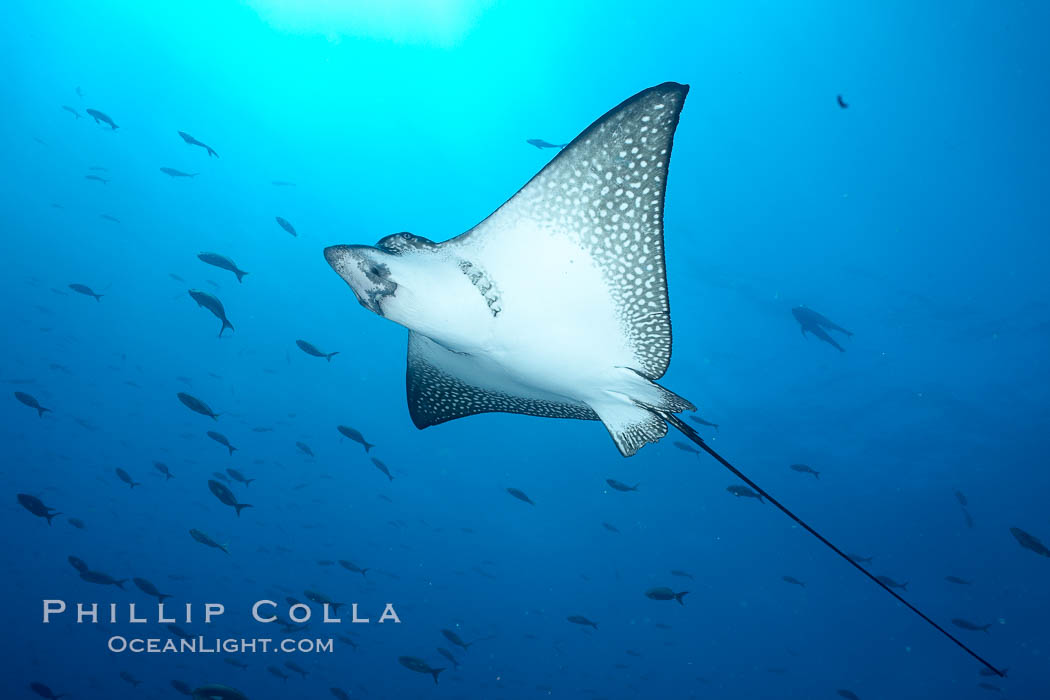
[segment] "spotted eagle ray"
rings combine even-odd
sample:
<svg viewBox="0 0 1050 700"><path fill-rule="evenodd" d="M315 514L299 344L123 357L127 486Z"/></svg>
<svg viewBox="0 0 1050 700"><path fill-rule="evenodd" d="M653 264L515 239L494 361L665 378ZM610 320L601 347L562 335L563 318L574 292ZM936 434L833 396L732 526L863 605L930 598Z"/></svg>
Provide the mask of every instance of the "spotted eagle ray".
<svg viewBox="0 0 1050 700"><path fill-rule="evenodd" d="M348 284L363 307L408 329L407 396L411 420L421 429L466 416L494 412L601 421L625 458L665 436L671 425L857 569L994 672L999 671L848 556L718 454L677 413L696 410L692 403L656 383L670 366L671 330L663 238L664 198L673 138L689 86L666 83L641 91L601 117L564 148L514 196L469 231L440 243L406 232L387 236L374 245L338 245L325 248L325 259Z"/></svg>

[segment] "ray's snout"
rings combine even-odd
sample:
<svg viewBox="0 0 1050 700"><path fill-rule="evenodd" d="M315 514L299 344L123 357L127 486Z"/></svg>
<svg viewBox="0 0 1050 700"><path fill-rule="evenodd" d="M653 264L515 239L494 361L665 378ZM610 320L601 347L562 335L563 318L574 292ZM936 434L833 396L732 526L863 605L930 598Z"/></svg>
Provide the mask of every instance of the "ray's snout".
<svg viewBox="0 0 1050 700"><path fill-rule="evenodd" d="M325 259L341 278L350 286L361 305L379 315L384 316L381 304L384 299L393 296L397 289L397 284L392 280L389 267L382 259L385 253L371 246L359 245L338 245L327 247L324 251Z"/></svg>
<svg viewBox="0 0 1050 700"><path fill-rule="evenodd" d="M360 259L363 255L357 250L365 248L369 246L351 245L336 245L324 248L324 256L329 265L342 277L347 278L343 271L351 267L356 265L356 261Z"/></svg>

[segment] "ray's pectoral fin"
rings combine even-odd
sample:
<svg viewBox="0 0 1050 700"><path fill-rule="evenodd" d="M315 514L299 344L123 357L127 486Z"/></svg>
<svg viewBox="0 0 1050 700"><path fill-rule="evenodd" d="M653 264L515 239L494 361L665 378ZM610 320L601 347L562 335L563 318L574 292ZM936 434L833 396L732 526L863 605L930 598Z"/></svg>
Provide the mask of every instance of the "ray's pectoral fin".
<svg viewBox="0 0 1050 700"><path fill-rule="evenodd" d="M413 423L420 429L468 416L491 412L502 412L543 417L602 421L623 456L631 456L646 444L660 440L668 432L664 414L696 409L689 401L653 382L634 369L617 367L607 390L599 397L584 403L550 397L524 386L517 386L506 377L491 373L472 355L451 351L429 337L410 331L406 380L408 406Z"/></svg>
<svg viewBox="0 0 1050 700"><path fill-rule="evenodd" d="M655 442L667 434L666 412L676 413L683 410L697 410L693 404L628 367L616 367L614 380L603 396L586 404L566 400L556 401L535 393L525 386L514 387L503 377L489 376L473 357L452 351L420 333L408 332L408 364L405 382L408 398L408 411L418 429L488 412L521 413L520 415L593 421L602 421L620 452L629 457L647 444Z"/></svg>
<svg viewBox="0 0 1050 700"><path fill-rule="evenodd" d="M411 331L409 337L406 383L408 406L413 423L420 429L468 416L489 412L503 412L545 417L590 420L597 420L598 416L585 405L568 401L559 402L532 392L523 386L520 391L512 391L508 384L489 375L474 357L447 349L427 336Z"/></svg>
<svg viewBox="0 0 1050 700"><path fill-rule="evenodd" d="M674 135L688 90L686 85L665 82L629 98L590 125L502 207L471 230L448 243L471 252L472 258L500 277L509 264L551 270L550 256L586 258L598 275L619 322L615 335L593 336L594 345L604 348L625 345L633 357L630 363L651 379L659 379L669 367L671 352L671 329L663 244L664 200ZM583 284L569 273L562 277L550 276L544 281L572 294L574 284ZM589 317L571 319L570 323L590 323ZM527 235L528 245L520 243Z"/></svg>

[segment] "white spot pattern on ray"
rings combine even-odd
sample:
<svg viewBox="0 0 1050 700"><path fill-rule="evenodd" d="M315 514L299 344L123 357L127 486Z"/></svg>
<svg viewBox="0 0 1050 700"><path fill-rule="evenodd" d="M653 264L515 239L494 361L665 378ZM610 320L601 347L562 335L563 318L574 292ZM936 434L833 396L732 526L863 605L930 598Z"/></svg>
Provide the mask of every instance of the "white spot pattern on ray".
<svg viewBox="0 0 1050 700"><path fill-rule="evenodd" d="M554 418L597 420L598 416L588 406L528 397L474 385L441 368L454 366L456 355L420 333L410 332L406 384L409 409L414 424L420 429L463 417L488 412L503 412Z"/></svg>
<svg viewBox="0 0 1050 700"><path fill-rule="evenodd" d="M664 375L671 358L671 331L664 259L663 230L663 207L668 166L674 132L688 87L669 83L642 92L610 111L578 137L495 214L526 218L542 229L565 236L588 253L597 265L617 308L622 331L643 375L652 380Z"/></svg>

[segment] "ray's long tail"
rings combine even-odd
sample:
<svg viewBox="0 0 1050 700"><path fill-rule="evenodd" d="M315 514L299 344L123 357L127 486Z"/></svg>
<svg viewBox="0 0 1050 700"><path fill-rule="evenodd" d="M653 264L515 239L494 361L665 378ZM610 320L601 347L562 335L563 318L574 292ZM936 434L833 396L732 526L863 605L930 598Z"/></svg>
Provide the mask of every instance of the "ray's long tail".
<svg viewBox="0 0 1050 700"><path fill-rule="evenodd" d="M698 433L674 414L658 410L657 414L670 425L674 427L731 472L843 559L957 645L974 658L1000 677L1005 677L1005 673L994 666L885 584L863 566L856 562L817 531L725 459L706 443Z"/></svg>

